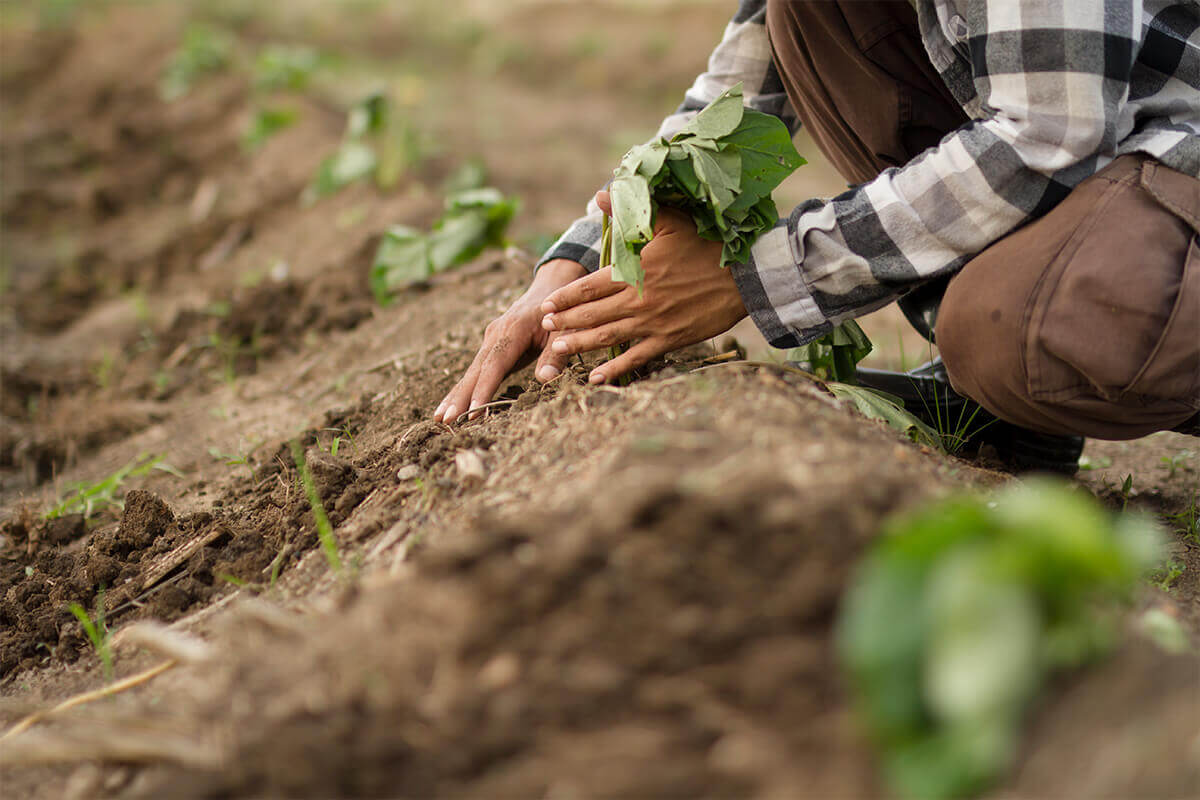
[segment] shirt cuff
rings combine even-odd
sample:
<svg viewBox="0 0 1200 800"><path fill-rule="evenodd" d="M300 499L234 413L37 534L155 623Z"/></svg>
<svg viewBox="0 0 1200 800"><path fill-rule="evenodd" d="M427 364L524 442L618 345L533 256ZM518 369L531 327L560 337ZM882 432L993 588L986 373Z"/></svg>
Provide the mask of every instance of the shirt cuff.
<svg viewBox="0 0 1200 800"><path fill-rule="evenodd" d="M732 264L730 268L748 313L762 334L773 347L784 349L801 346L829 332L834 327L821 311L807 286L798 260L793 254L786 219L782 219L769 231L763 234L753 246L747 264Z"/></svg>
<svg viewBox="0 0 1200 800"><path fill-rule="evenodd" d="M535 266L535 270L547 262L556 259L564 259L576 262L583 266L588 273L596 272L599 268L600 260L600 247L602 227L599 218L585 217L575 222L546 252Z"/></svg>

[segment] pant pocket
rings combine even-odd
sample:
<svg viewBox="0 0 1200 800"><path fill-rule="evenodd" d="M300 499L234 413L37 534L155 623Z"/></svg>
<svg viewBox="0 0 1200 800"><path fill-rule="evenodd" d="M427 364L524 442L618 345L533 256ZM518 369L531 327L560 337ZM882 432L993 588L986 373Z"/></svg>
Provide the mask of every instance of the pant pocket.
<svg viewBox="0 0 1200 800"><path fill-rule="evenodd" d="M1059 237L1059 241L1046 243L1048 247L1057 247L1029 296L1025 314L1022 360L1028 394L1036 400L1055 404L1083 394L1098 394L1111 401L1133 377L1144 362L1117 333L1119 313L1106 296L1121 291L1121 272L1107 252L1110 233L1103 222L1118 217L1121 196L1129 191L1132 171L1119 182L1096 176L1081 183L1069 196L1036 225L1050 237ZM1144 356L1153 347L1152 340L1140 348Z"/></svg>
<svg viewBox="0 0 1200 800"><path fill-rule="evenodd" d="M1191 241L1183 268L1183 275L1175 305L1160 338L1142 368L1124 390L1128 394L1138 397L1180 401L1194 408L1200 408L1200 236L1195 236Z"/></svg>
<svg viewBox="0 0 1200 800"><path fill-rule="evenodd" d="M1046 218L1060 217L1059 230L1071 231L1030 297L1023 355L1028 390L1035 400L1060 404L1088 396L1129 407L1147 406L1188 408L1195 405L1200 375L1200 259L1193 221L1189 217L1191 185L1178 183L1187 177L1171 172L1171 195L1161 191L1166 182L1152 179L1157 165L1141 157L1123 157L1081 185Z"/></svg>

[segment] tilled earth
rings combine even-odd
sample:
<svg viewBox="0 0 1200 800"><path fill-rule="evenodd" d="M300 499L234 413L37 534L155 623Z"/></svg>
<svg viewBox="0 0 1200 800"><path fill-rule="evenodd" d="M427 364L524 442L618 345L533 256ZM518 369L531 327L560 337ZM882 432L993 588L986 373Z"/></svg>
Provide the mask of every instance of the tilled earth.
<svg viewBox="0 0 1200 800"><path fill-rule="evenodd" d="M605 4L549 10L518 3L482 34L538 52L534 60L480 58L485 45L464 37L462 59L440 54L444 81L478 104L505 107L504 127L477 128L445 111L443 150L418 164L392 192L358 184L310 206L298 197L341 135L347 97L324 86L289 96L301 120L252 155L239 142L256 97L243 74L216 75L173 104L158 98L158 71L176 44L184 11L174 6L117 7L68 29L11 24L0 31L4 224L0 468L0 723L102 684L99 660L67 606L103 607L114 631L153 619L208 645L204 653L140 688L50 719L0 744L6 796L871 796L880 792L833 662L831 628L850 570L887 515L957 489L995 486L1013 477L922 449L855 415L803 378L783 370L717 362L701 347L657 364L629 388L583 386L580 367L544 388L518 373L491 416L451 429L426 418L471 358L483 324L520 292L532 266L529 252L490 253L380 309L367 291L366 267L388 224L428 225L440 212L440 182L469 154L482 153L498 185L525 200L517 237L564 225L605 172L603 165L567 171L568 153L610 151L613 119L626 140L652 131L667 90L687 84L704 55L639 36L670 23L681 41L713 40L727 11L721 3L697 5L681 24L670 8L615 14ZM1131 629L1128 644L1109 662L1053 685L1034 712L1016 770L1001 796L1190 796L1200 785L1197 659L1166 656ZM1091 444L1081 482L1115 507L1134 505L1180 521L1199 496L1195 440L1166 434L1130 444ZM364 29L248 21L239 32L251 44L304 31L327 47L397 48L431 58L401 10ZM1200 629L1200 545L1179 535L1173 553L1185 572L1165 591L1148 587L1140 598ZM296 477L292 441L303 449L346 567L336 576L321 553L313 511ZM87 510L57 507L75 482L93 485L129 465L143 465ZM116 647L118 678L160 663L161 652L147 644ZM659 52L654 87L632 81L629 64ZM553 49L558 41L592 42L604 34L604 56ZM587 90L589 111L568 110L565 99Z"/></svg>

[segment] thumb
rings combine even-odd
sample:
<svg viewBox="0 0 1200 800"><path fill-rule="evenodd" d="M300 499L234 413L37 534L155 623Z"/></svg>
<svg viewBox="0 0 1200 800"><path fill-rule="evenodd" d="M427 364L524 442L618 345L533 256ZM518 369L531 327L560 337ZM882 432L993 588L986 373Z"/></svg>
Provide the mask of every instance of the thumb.
<svg viewBox="0 0 1200 800"><path fill-rule="evenodd" d="M609 192L602 190L595 195L595 201L605 215L610 216L612 215L611 198Z"/></svg>

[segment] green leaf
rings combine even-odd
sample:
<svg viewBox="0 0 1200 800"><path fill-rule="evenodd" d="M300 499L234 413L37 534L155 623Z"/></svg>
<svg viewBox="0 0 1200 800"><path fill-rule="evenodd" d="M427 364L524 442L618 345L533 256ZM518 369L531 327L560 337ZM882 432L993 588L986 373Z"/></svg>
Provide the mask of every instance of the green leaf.
<svg viewBox="0 0 1200 800"><path fill-rule="evenodd" d="M712 215L719 230L725 227L723 212L732 205L741 182L741 160L735 152L709 152L686 142L683 147L690 157L691 163L700 183L704 187L706 198L714 213Z"/></svg>
<svg viewBox="0 0 1200 800"><path fill-rule="evenodd" d="M391 103L387 96L379 91L369 95L356 105L349 113L347 122L346 137L350 139L359 139L369 135L381 133L385 130L392 112Z"/></svg>
<svg viewBox="0 0 1200 800"><path fill-rule="evenodd" d="M609 188L614 228L618 231L618 238L636 250L650 240L653 236L651 195L645 178L636 174L631 176L614 178Z"/></svg>
<svg viewBox="0 0 1200 800"><path fill-rule="evenodd" d="M350 140L343 143L336 152L321 163L312 188L317 197L327 196L352 183L370 176L376 168L378 162L374 149L361 142Z"/></svg>
<svg viewBox="0 0 1200 800"><path fill-rule="evenodd" d="M624 239L625 234L618 222L613 220L613 280L623 282L633 286L640 286L644 276L644 272L639 255Z"/></svg>
<svg viewBox="0 0 1200 800"><path fill-rule="evenodd" d="M880 420L909 437L912 441L937 448L940 441L936 432L926 424L905 410L893 400L874 390L863 387L837 382L830 382L824 385L837 397L850 400L859 412L870 419Z"/></svg>
<svg viewBox="0 0 1200 800"><path fill-rule="evenodd" d="M406 226L394 226L386 232L378 248L371 268L370 279L371 288L378 301L383 305L387 304L393 291L404 286L427 279L433 272L429 250L429 244L424 234L417 230Z"/></svg>
<svg viewBox="0 0 1200 800"><path fill-rule="evenodd" d="M714 140L728 135L734 131L742 121L745 110L743 102L743 83L739 82L722 93L679 130L672 138L673 142L689 136Z"/></svg>
<svg viewBox="0 0 1200 800"><path fill-rule="evenodd" d="M615 174L619 175L639 175L648 181L657 176L661 171L671 148L661 140L656 140L649 143L636 146L625 155Z"/></svg>
<svg viewBox="0 0 1200 800"><path fill-rule="evenodd" d="M769 196L793 171L807 162L796 151L786 127L778 118L748 109L741 126L724 138L723 143L735 147L742 160L741 186L742 192L735 208L752 206L762 198Z"/></svg>

